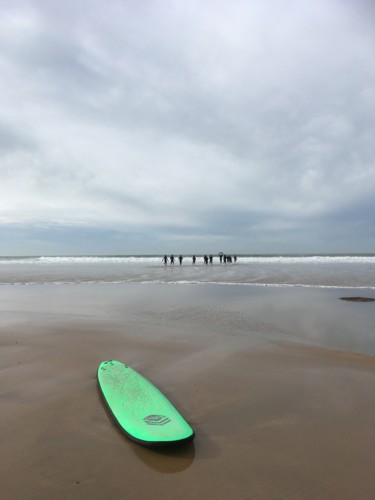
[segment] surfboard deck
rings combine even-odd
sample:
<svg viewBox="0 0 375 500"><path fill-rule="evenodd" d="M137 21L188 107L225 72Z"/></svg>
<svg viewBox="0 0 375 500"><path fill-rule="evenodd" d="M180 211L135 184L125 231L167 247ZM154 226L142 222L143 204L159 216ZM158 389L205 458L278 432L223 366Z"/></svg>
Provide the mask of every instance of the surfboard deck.
<svg viewBox="0 0 375 500"><path fill-rule="evenodd" d="M170 402L154 385L139 373L127 365L115 360L102 361L98 368L98 381L104 400L120 429L132 440L146 446L157 446L178 444L190 441L194 438L194 431Z"/></svg>

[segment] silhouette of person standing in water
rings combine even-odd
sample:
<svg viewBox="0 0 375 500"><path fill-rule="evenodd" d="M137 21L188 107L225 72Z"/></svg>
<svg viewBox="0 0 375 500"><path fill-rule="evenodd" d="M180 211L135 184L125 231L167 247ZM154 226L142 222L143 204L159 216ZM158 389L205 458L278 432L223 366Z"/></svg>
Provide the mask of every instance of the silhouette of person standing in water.
<svg viewBox="0 0 375 500"><path fill-rule="evenodd" d="M192 257L192 263L195 264L196 262L196 257L194 254Z"/></svg>
<svg viewBox="0 0 375 500"><path fill-rule="evenodd" d="M204 255L204 262L207 266L208 262L208 258L207 255Z"/></svg>
<svg viewBox="0 0 375 500"><path fill-rule="evenodd" d="M183 258L181 254L178 258L179 260L180 265L182 265L182 262Z"/></svg>
<svg viewBox="0 0 375 500"><path fill-rule="evenodd" d="M164 261L164 265L167 265L168 259L167 255L165 255L162 260Z"/></svg>
<svg viewBox="0 0 375 500"><path fill-rule="evenodd" d="M174 261L175 259L173 253L170 257L170 265L174 265Z"/></svg>
<svg viewBox="0 0 375 500"><path fill-rule="evenodd" d="M210 265L212 265L213 261L213 257L214 256L210 255L209 258Z"/></svg>

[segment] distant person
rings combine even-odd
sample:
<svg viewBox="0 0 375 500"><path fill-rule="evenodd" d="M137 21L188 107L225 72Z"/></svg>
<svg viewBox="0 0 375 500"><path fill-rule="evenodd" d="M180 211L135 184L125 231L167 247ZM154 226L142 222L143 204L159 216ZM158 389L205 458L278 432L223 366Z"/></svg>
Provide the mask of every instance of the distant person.
<svg viewBox="0 0 375 500"><path fill-rule="evenodd" d="M180 265L182 265L182 262L183 258L181 254L178 258L179 260Z"/></svg>
<svg viewBox="0 0 375 500"><path fill-rule="evenodd" d="M237 263L237 257L235 254L233 258L235 263L236 261Z"/></svg>
<svg viewBox="0 0 375 500"><path fill-rule="evenodd" d="M227 262L232 263L232 257L231 256L227 256Z"/></svg>
<svg viewBox="0 0 375 500"><path fill-rule="evenodd" d="M192 262L194 266L196 262L196 257L194 254L192 257Z"/></svg>
<svg viewBox="0 0 375 500"><path fill-rule="evenodd" d="M225 265L227 261L227 257L224 253L223 260L223 261Z"/></svg>
<svg viewBox="0 0 375 500"><path fill-rule="evenodd" d="M175 259L173 253L170 257L170 265L174 265L174 261Z"/></svg>
<svg viewBox="0 0 375 500"><path fill-rule="evenodd" d="M204 255L204 262L207 266L208 262L208 258L207 255Z"/></svg>
<svg viewBox="0 0 375 500"><path fill-rule="evenodd" d="M223 254L221 253L219 254L220 264L222 264L223 258Z"/></svg>
<svg viewBox="0 0 375 500"><path fill-rule="evenodd" d="M213 255L210 255L209 258L210 265L212 265L213 261Z"/></svg>
<svg viewBox="0 0 375 500"><path fill-rule="evenodd" d="M168 259L167 255L164 255L163 259L164 263L164 265L167 265Z"/></svg>

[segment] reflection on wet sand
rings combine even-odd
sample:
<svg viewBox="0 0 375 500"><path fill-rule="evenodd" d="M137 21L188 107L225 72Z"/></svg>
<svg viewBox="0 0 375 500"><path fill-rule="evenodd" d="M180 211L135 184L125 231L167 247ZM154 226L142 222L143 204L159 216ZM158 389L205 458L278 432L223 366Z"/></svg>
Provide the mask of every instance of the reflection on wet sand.
<svg viewBox="0 0 375 500"><path fill-rule="evenodd" d="M194 441L180 445L168 446L156 448L149 448L138 445L135 442L130 444L135 455L148 467L160 473L177 473L188 469L193 463L195 455L195 450Z"/></svg>

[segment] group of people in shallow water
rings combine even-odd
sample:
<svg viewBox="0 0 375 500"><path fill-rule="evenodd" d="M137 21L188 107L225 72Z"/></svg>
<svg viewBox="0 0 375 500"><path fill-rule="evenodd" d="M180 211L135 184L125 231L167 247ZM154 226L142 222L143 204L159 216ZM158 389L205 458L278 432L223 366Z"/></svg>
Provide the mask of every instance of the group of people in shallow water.
<svg viewBox="0 0 375 500"><path fill-rule="evenodd" d="M225 263L223 264L235 262L237 261L237 257L235 254L233 257L229 255L223 254L219 254L219 258L220 264ZM176 259L173 254L169 257L165 254L162 260L166 266L167 265L169 261L170 265L174 265ZM203 260L205 265L209 265L208 264L212 265L213 263L213 256L212 254L208 256L204 254ZM178 260L180 265L182 265L182 262L184 258L182 255L179 255ZM196 264L196 259L197 259L195 255L193 255L192 258L192 264Z"/></svg>

